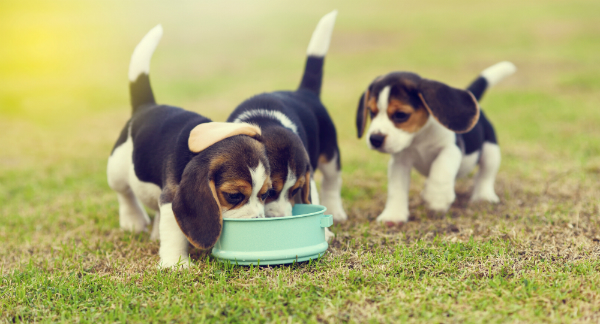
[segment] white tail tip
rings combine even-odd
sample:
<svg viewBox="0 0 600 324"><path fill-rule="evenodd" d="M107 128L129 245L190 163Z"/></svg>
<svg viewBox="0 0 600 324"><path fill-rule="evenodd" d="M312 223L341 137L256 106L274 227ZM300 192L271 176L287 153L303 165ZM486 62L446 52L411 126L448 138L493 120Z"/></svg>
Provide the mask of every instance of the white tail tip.
<svg viewBox="0 0 600 324"><path fill-rule="evenodd" d="M489 67L482 71L481 76L485 78L488 82L488 86L490 87L496 84L506 77L516 72L517 68L513 63L507 61L503 61Z"/></svg>
<svg viewBox="0 0 600 324"><path fill-rule="evenodd" d="M309 44L307 51L307 55L323 57L327 54L329 47L331 39L332 32L334 27L337 14L337 10L335 10L322 17L314 31Z"/></svg>
<svg viewBox="0 0 600 324"><path fill-rule="evenodd" d="M155 50L162 36L163 32L162 26L159 24L150 30L143 38L136 47L132 55L129 68L129 81L134 82L141 73L149 74L150 66L150 61Z"/></svg>

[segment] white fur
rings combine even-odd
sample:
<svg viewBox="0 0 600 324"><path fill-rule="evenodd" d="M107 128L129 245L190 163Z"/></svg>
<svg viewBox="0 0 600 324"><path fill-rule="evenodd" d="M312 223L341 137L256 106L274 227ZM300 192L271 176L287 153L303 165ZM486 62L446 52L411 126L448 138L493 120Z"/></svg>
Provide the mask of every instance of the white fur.
<svg viewBox="0 0 600 324"><path fill-rule="evenodd" d="M389 103L389 97L391 90L391 86L385 86L381 91L378 98L377 102L377 106L380 112L384 112L387 110Z"/></svg>
<svg viewBox="0 0 600 324"><path fill-rule="evenodd" d="M247 120L256 117L262 117L267 118L274 119L280 122L284 127L289 129L297 135L297 127L286 115L279 111L270 110L264 109L255 109L246 111L239 115L233 122L238 123L247 122Z"/></svg>
<svg viewBox="0 0 600 324"><path fill-rule="evenodd" d="M337 14L337 10L334 10L321 18L319 22L312 35L307 51L307 55L323 57L327 54L329 48L331 37L335 22Z"/></svg>
<svg viewBox="0 0 600 324"><path fill-rule="evenodd" d="M410 181L410 172L414 163L412 159L413 155L407 150L392 155L388 165L388 195L385 207L382 213L377 217L376 221L381 222L389 222L398 223L408 221L409 213L408 196Z"/></svg>
<svg viewBox="0 0 600 324"><path fill-rule="evenodd" d="M496 64L487 68L483 72L482 70L481 76L485 78L488 83L488 88L496 84L507 76L511 75L517 71L516 66L512 63L507 61L503 61Z"/></svg>
<svg viewBox="0 0 600 324"><path fill-rule="evenodd" d="M267 178L266 170L262 162L259 162L258 166L254 169L249 168L252 179L252 193L245 205L239 208L230 210L223 212L223 218L235 218L239 219L244 218L265 218L265 206L258 196L259 192Z"/></svg>
<svg viewBox="0 0 600 324"><path fill-rule="evenodd" d="M311 198L311 203L316 205L320 205L320 198L318 192L317 186L315 181L312 177L310 182Z"/></svg>
<svg viewBox="0 0 600 324"><path fill-rule="evenodd" d="M463 156L462 158L460 167L457 176L457 178L461 178L467 176L473 169L477 163L480 156L481 151L476 151L468 155Z"/></svg>
<svg viewBox="0 0 600 324"><path fill-rule="evenodd" d="M162 36L163 32L162 26L159 24L149 31L136 47L132 55L130 63L128 76L130 81L133 82L137 79L140 74L149 74L150 66L150 61L155 50Z"/></svg>
<svg viewBox="0 0 600 324"><path fill-rule="evenodd" d="M334 155L330 161L326 163L319 163L318 168L323 173L323 179L321 189L321 201L323 206L327 207L327 213L333 215L334 221L339 222L346 221L348 217L342 206L341 192L342 184L341 172L337 166L337 155Z"/></svg>
<svg viewBox="0 0 600 324"><path fill-rule="evenodd" d="M433 118L429 118L424 126L410 137L410 141L406 141L406 132L399 133L389 128L390 132L386 133L386 142L407 143L403 149L400 145L395 146L397 150L389 150L386 145L386 151L393 154L389 164L388 175L388 198L382 214L378 216L377 221L384 222L404 222L408 220L409 213L408 206L408 199L410 179L410 171L413 167L419 172L428 178L421 196L429 208L435 211L446 211L455 199L454 186L455 179L461 166L462 155L455 143L455 134L443 126ZM385 113L389 123L394 126ZM377 119L382 114L378 112ZM367 136L371 134L371 127ZM400 137L398 140L393 137Z"/></svg>
<svg viewBox="0 0 600 324"><path fill-rule="evenodd" d="M286 180L280 193L277 199L265 205L265 212L268 217L275 217L292 216L292 205L290 199L290 195L289 191L292 186L296 183L298 179L288 165L288 171Z"/></svg>
<svg viewBox="0 0 600 324"><path fill-rule="evenodd" d="M495 144L487 142L483 144L481 156L479 164L480 168L476 177L473 192L470 200L471 202L482 201L486 201L495 203L499 202L499 199L495 192L494 187L495 178L499 168L501 160L501 155L499 146Z"/></svg>
<svg viewBox="0 0 600 324"><path fill-rule="evenodd" d="M119 204L119 222L122 229L131 231L138 233L146 229L146 226L150 224L150 220L147 214L133 189L130 185L130 174L133 169L132 157L133 147L131 136L128 136L127 141L116 148L109 158L107 168L107 178L109 186L117 193Z"/></svg>
<svg viewBox="0 0 600 324"><path fill-rule="evenodd" d="M160 206L160 246L159 250L160 262L159 266L165 268L172 267L178 265L184 268L190 267L191 263L188 253L189 244L187 239L180 228L175 218L171 203L168 203Z"/></svg>
<svg viewBox="0 0 600 324"><path fill-rule="evenodd" d="M150 239L153 240L159 240L160 238L160 208L156 213L153 223L152 232L151 230Z"/></svg>

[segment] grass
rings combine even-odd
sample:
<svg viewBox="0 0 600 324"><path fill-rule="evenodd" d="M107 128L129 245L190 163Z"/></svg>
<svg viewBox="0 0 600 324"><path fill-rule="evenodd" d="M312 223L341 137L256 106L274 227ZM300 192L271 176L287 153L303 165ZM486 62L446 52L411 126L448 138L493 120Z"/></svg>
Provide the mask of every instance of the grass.
<svg viewBox="0 0 600 324"><path fill-rule="evenodd" d="M378 1L367 4L342 2L274 3L241 1L167 4L156 1L135 2L26 1L0 3L0 130L0 322L319 322L598 322L600 318L600 127L600 82L598 1ZM319 261L276 267L242 267L220 264L202 251L192 250L195 267L187 271L157 270L158 246L146 233L135 235L118 230L117 200L106 184L105 169L109 151L129 113L126 75L130 52L146 31L160 21L166 32L152 62L153 88L160 102L181 106L222 121L240 101L258 92L293 88L298 84L308 40L319 17L337 7L339 14L326 66L323 99L336 123L342 151L344 184L343 198L351 220L333 227L336 237L327 254ZM424 178L414 173L410 196L411 222L391 229L373 222L385 205L387 156L369 151L363 141L355 139L354 114L359 95L375 76L394 70L408 70L457 86L464 86L484 68L501 60L512 60L520 70L487 93L481 104L497 129L504 160L495 186L502 203L467 205L473 179L460 179L456 186L458 199L446 216L427 213L419 197Z"/></svg>

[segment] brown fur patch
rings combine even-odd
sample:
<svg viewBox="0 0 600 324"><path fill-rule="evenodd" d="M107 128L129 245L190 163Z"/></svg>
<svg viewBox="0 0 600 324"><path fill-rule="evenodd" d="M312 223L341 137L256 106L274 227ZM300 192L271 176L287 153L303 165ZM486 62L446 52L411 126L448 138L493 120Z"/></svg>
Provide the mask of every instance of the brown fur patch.
<svg viewBox="0 0 600 324"><path fill-rule="evenodd" d="M377 115L377 114L379 111L377 104L376 98L373 96L366 100L366 105L373 115ZM369 94L368 92L366 96L370 95Z"/></svg>
<svg viewBox="0 0 600 324"><path fill-rule="evenodd" d="M249 199L249 198L252 193L252 185L245 180L239 179L232 180L228 180L221 185L218 189L217 193L219 202L221 206L223 211L239 208L245 204ZM240 203L235 206L229 203L224 197L223 193L227 193L234 194L238 192L244 194L246 198Z"/></svg>
<svg viewBox="0 0 600 324"><path fill-rule="evenodd" d="M398 99L392 98L389 103L387 110L388 116L393 122L392 116L397 112L402 112L410 115L410 117L405 121L401 123L394 123L397 128L401 129L406 132L410 133L414 133L421 129L425 124L429 116L429 112L423 108L419 108L415 109L412 105L405 103Z"/></svg>

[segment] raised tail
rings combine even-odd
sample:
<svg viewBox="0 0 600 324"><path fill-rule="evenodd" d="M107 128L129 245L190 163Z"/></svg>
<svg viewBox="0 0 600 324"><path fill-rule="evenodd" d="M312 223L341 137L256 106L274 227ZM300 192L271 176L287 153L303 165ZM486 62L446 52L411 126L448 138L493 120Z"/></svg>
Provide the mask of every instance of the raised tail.
<svg viewBox="0 0 600 324"><path fill-rule="evenodd" d="M152 90L149 79L150 61L158 43L162 37L163 31L162 26L159 24L153 28L147 33L136 47L132 55L129 67L130 97L132 108L132 113L135 113L141 106L156 103Z"/></svg>
<svg viewBox="0 0 600 324"><path fill-rule="evenodd" d="M322 17L313 33L307 51L307 58L304 73L299 88L312 91L319 95L321 90L323 71L324 58L328 51L334 25L337 14L337 10L335 10Z"/></svg>
<svg viewBox="0 0 600 324"><path fill-rule="evenodd" d="M489 67L482 71L478 78L473 81L467 89L473 94L478 101L479 101L487 89L488 88L496 84L506 77L511 75L517 71L516 66L512 63L507 61L503 61Z"/></svg>

